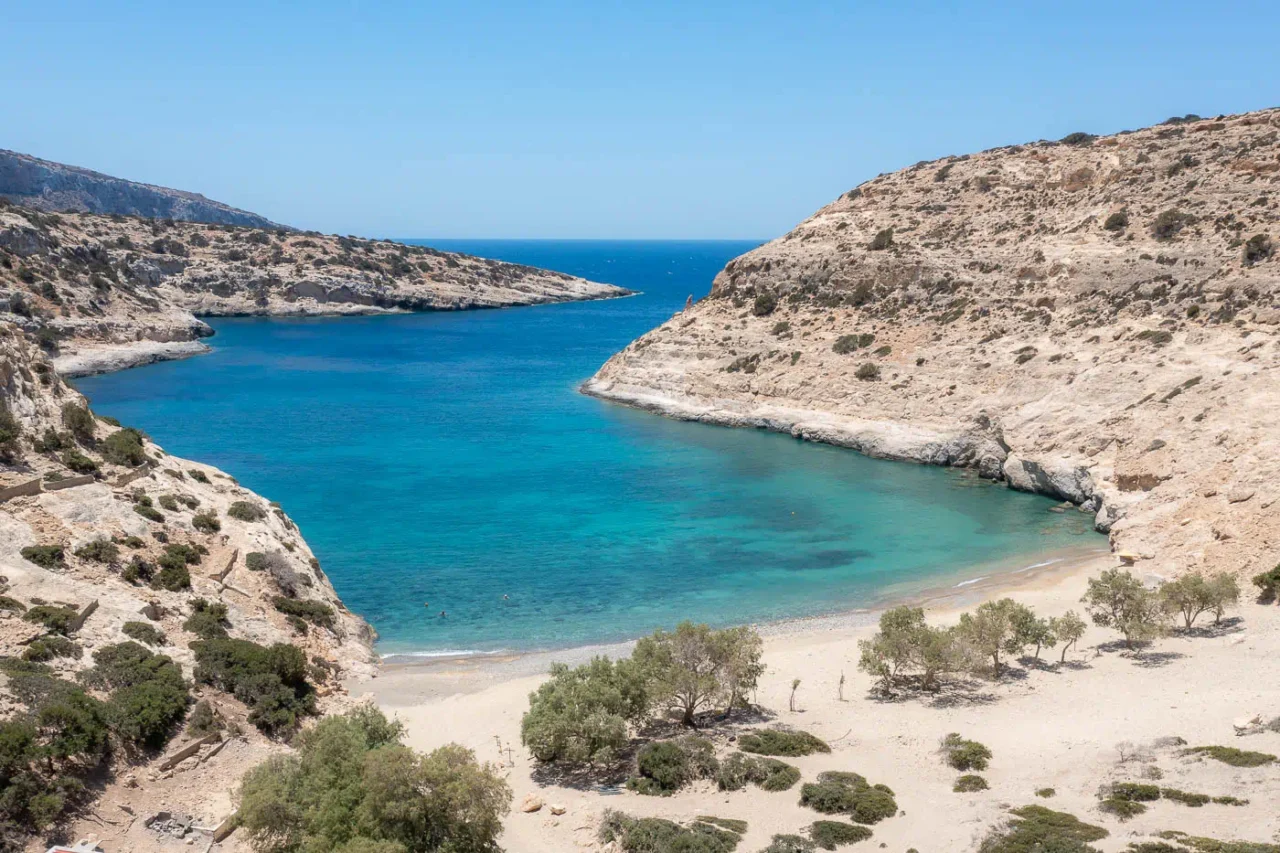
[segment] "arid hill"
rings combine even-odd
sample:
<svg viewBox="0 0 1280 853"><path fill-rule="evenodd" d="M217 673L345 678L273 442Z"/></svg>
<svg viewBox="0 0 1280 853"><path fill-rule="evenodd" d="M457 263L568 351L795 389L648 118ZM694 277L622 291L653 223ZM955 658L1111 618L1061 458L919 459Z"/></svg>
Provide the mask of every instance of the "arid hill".
<svg viewBox="0 0 1280 853"><path fill-rule="evenodd" d="M707 298L631 344L607 362L585 388L588 393L684 418L780 430L885 457L974 467L988 477L1078 503L1144 571L1170 576L1194 567L1256 573L1280 560L1280 526L1272 505L1280 495L1280 436L1277 331L1280 318L1280 109L1206 120L1190 117L1104 138L1082 134L924 163L865 182L783 236L727 264Z"/></svg>
<svg viewBox="0 0 1280 853"><path fill-rule="evenodd" d="M265 217L209 199L200 194L121 179L83 168L40 159L26 154L0 149L0 198L45 212L80 212L125 215L255 227L279 227Z"/></svg>
<svg viewBox="0 0 1280 853"><path fill-rule="evenodd" d="M57 355L58 371L72 376L203 351L198 339L213 333L197 316L339 314L505 307L621 296L629 291L552 271L391 242L295 231L86 214L47 214L21 207L0 206L0 317L38 335L48 351Z"/></svg>

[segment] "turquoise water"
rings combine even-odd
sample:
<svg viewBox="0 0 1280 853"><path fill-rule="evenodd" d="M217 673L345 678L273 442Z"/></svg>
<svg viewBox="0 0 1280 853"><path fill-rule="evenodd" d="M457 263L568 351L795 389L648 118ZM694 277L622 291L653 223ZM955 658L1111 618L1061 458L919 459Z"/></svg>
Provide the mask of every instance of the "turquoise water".
<svg viewBox="0 0 1280 853"><path fill-rule="evenodd" d="M688 618L722 624L810 615L874 605L894 588L922 586L994 563L1029 565L1067 547L1099 543L1082 513L1050 513L1051 501L982 484L958 472L876 460L774 434L676 422L581 396L574 389L611 354L679 309L688 295L702 296L723 264L755 244L738 242L437 242L433 245L553 268L645 291L629 299L506 310L361 318L288 320L214 319L213 354L78 381L98 411L145 429L170 452L218 465L252 489L280 502L300 526L347 605L377 626L383 653L549 648L625 639Z"/></svg>

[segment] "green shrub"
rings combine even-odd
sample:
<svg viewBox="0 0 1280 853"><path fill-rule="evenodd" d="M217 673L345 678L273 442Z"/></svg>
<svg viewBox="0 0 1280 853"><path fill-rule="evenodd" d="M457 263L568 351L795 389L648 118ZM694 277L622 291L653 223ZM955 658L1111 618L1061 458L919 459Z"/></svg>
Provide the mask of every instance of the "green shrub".
<svg viewBox="0 0 1280 853"><path fill-rule="evenodd" d="M277 595L273 600L273 605L277 611L321 627L333 628L335 620L335 614L332 607L322 602L302 599L292 599Z"/></svg>
<svg viewBox="0 0 1280 853"><path fill-rule="evenodd" d="M1104 790L1107 797L1138 802L1148 802L1158 800L1161 794L1160 787L1151 784L1132 782L1120 782L1111 784Z"/></svg>
<svg viewBox="0 0 1280 853"><path fill-rule="evenodd" d="M29 643L23 653L22 658L27 661L38 662L43 662L58 658L70 658L79 657L82 651L80 647L66 637L56 634L51 634L36 639Z"/></svg>
<svg viewBox="0 0 1280 853"><path fill-rule="evenodd" d="M1012 818L1006 827L989 835L979 848L979 853L1099 853L1087 843L1107 837L1108 833L1105 829L1084 823L1071 814L1054 811L1038 805L1029 805L1011 811Z"/></svg>
<svg viewBox="0 0 1280 853"><path fill-rule="evenodd" d="M23 617L26 621L40 624L49 632L65 635L69 633L71 624L77 615L77 611L70 607L42 604L28 608Z"/></svg>
<svg viewBox="0 0 1280 853"><path fill-rule="evenodd" d="M1102 800L1098 807L1100 811L1114 816L1121 821L1126 821L1146 811L1146 807L1143 803L1116 797L1109 797Z"/></svg>
<svg viewBox="0 0 1280 853"><path fill-rule="evenodd" d="M120 575L123 580L132 584L149 583L153 580L155 573L155 566L135 553Z"/></svg>
<svg viewBox="0 0 1280 853"><path fill-rule="evenodd" d="M99 470L99 464L76 448L69 448L62 453L61 461L66 467L78 474L97 474Z"/></svg>
<svg viewBox="0 0 1280 853"><path fill-rule="evenodd" d="M159 503L162 508L171 512L179 512L179 506L174 496L170 494L165 494L160 496Z"/></svg>
<svg viewBox="0 0 1280 853"><path fill-rule="evenodd" d="M1044 798L1053 798L1056 794L1056 790L1051 787L1045 787L1036 790L1034 795Z"/></svg>
<svg viewBox="0 0 1280 853"><path fill-rule="evenodd" d="M228 610L225 604L221 602L210 602L202 598L196 598L191 601L192 613L182 625L185 630L203 639L210 639L228 636L226 630Z"/></svg>
<svg viewBox="0 0 1280 853"><path fill-rule="evenodd" d="M775 792L789 789L799 781L800 773L798 769L777 759L752 756L736 751L721 762L716 775L718 786L721 790L734 791L744 789L748 783L753 783L765 790Z"/></svg>
<svg viewBox="0 0 1280 853"><path fill-rule="evenodd" d="M511 790L491 766L478 763L472 751L451 743L423 756L400 744L403 729L373 708L367 707L325 719L296 738L297 752L273 756L248 772L241 783L238 822L251 847L257 850L298 850L302 847L281 847L281 839L306 839L305 850L341 853L405 853L409 851L438 851L452 853L496 853L503 818L509 809Z"/></svg>
<svg viewBox="0 0 1280 853"><path fill-rule="evenodd" d="M1251 802L1247 799L1243 799L1228 795L1212 797L1212 802L1216 804L1235 806L1246 806Z"/></svg>
<svg viewBox="0 0 1280 853"><path fill-rule="evenodd" d="M628 780L627 786L638 793L649 795L668 796L690 782L715 775L718 765L714 757L714 749L709 740L695 736L686 736L678 739L647 744L637 754L636 775Z"/></svg>
<svg viewBox="0 0 1280 853"><path fill-rule="evenodd" d="M1060 140L1060 144L1071 146L1082 146L1091 144L1098 136L1084 132L1073 132L1064 137Z"/></svg>
<svg viewBox="0 0 1280 853"><path fill-rule="evenodd" d="M879 366L872 362L864 362L859 366L855 372L855 377L862 381L872 381L877 380L880 376L880 370Z"/></svg>
<svg viewBox="0 0 1280 853"><path fill-rule="evenodd" d="M20 553L23 558L45 569L52 569L64 567L64 549L62 545L42 545L38 546L30 546L22 548Z"/></svg>
<svg viewBox="0 0 1280 853"><path fill-rule="evenodd" d="M207 484L210 482L207 476L203 471L196 469L191 469L186 472L192 479L203 484Z"/></svg>
<svg viewBox="0 0 1280 853"><path fill-rule="evenodd" d="M754 300L752 308L752 313L756 316L767 316L771 314L776 310L777 304L777 297L772 291L766 291L757 295Z"/></svg>
<svg viewBox="0 0 1280 853"><path fill-rule="evenodd" d="M1173 209L1162 211L1152 224L1152 233L1155 239L1162 241L1172 240L1182 229L1192 221L1193 217Z"/></svg>
<svg viewBox="0 0 1280 853"><path fill-rule="evenodd" d="M249 721L267 734L289 734L299 726L301 716L315 714L315 698L313 689L306 679L307 668L305 655L295 646L279 643L266 647L247 640L224 638L212 638L191 643L196 659L195 680L229 691L251 708Z"/></svg>
<svg viewBox="0 0 1280 853"><path fill-rule="evenodd" d="M264 571L268 566L268 557L265 553L259 552L251 552L246 555L245 561L246 567L252 571Z"/></svg>
<svg viewBox="0 0 1280 853"><path fill-rule="evenodd" d="M538 761L577 764L611 761L628 740L628 726L640 722L647 714L651 705L645 674L630 660L611 661L608 657L598 657L573 669L561 663L552 664L549 679L530 695L530 707L521 721L521 740Z"/></svg>
<svg viewBox="0 0 1280 853"><path fill-rule="evenodd" d="M138 430L127 427L112 433L101 443L101 453L107 461L118 465L130 467L138 467L147 461L143 440L143 435Z"/></svg>
<svg viewBox="0 0 1280 853"><path fill-rule="evenodd" d="M989 786L985 779L981 776L973 774L966 774L959 777L953 785L953 791L959 793L966 793L987 790Z"/></svg>
<svg viewBox="0 0 1280 853"><path fill-rule="evenodd" d="M942 740L941 751L947 764L953 768L961 771L976 770L981 771L987 769L992 753L986 746L978 742L965 739L956 733L950 733Z"/></svg>
<svg viewBox="0 0 1280 853"><path fill-rule="evenodd" d="M20 453L20 439L22 435L21 425L13 415L5 403L0 402L0 462L11 463L17 460Z"/></svg>
<svg viewBox="0 0 1280 853"><path fill-rule="evenodd" d="M135 512L146 519L153 522L164 522L164 516L152 506L148 503L138 502L133 507Z"/></svg>
<svg viewBox="0 0 1280 853"><path fill-rule="evenodd" d="M894 229L891 227L879 231L868 245L868 249L872 251L879 251L889 249L894 243Z"/></svg>
<svg viewBox="0 0 1280 853"><path fill-rule="evenodd" d="M897 814L897 806L892 791L883 785L870 785L865 778L855 773L828 771L819 775L816 782L802 785L800 804L825 814L848 813L855 823L872 824Z"/></svg>
<svg viewBox="0 0 1280 853"><path fill-rule="evenodd" d="M1260 573L1252 578L1252 583L1260 589L1260 599L1264 602L1275 601L1280 603L1280 563L1267 572Z"/></svg>
<svg viewBox="0 0 1280 853"><path fill-rule="evenodd" d="M191 522L194 529L198 531L210 534L219 532L221 528L220 522L217 518L210 510L206 512L195 514L192 518Z"/></svg>
<svg viewBox="0 0 1280 853"><path fill-rule="evenodd" d="M1249 768L1262 766L1272 763L1277 760L1275 755L1221 746L1200 746L1183 750L1183 755L1203 755L1234 767Z"/></svg>
<svg viewBox="0 0 1280 853"><path fill-rule="evenodd" d="M107 715L112 727L122 738L139 745L158 748L167 740L175 725L185 714L190 700L187 686L180 667L166 656L155 654L136 642L125 642L100 649L94 653L95 667L85 674L86 683L113 689L107 704Z"/></svg>
<svg viewBox="0 0 1280 853"><path fill-rule="evenodd" d="M1198 793L1188 792L1173 788L1161 788L1160 795L1165 799L1180 803L1192 807L1201 807L1213 801L1213 798L1207 795Z"/></svg>
<svg viewBox="0 0 1280 853"><path fill-rule="evenodd" d="M1274 242L1267 234L1256 234L1245 241L1243 252L1243 263L1248 266L1265 261L1272 257L1275 252Z"/></svg>
<svg viewBox="0 0 1280 853"><path fill-rule="evenodd" d="M96 422L94 417L87 406L69 402L63 406L61 414L63 424L75 439L83 444L89 444L93 442L96 430Z"/></svg>
<svg viewBox="0 0 1280 853"><path fill-rule="evenodd" d="M760 851L760 853L813 853L817 848L816 844L808 838L793 834L775 834L772 838L771 843Z"/></svg>
<svg viewBox="0 0 1280 853"><path fill-rule="evenodd" d="M27 609L26 606L17 600L7 595L0 595L0 611L22 613Z"/></svg>
<svg viewBox="0 0 1280 853"><path fill-rule="evenodd" d="M808 732L779 729L759 729L745 734L739 738L738 745L743 752L771 756L799 757L817 753L830 753L831 749L825 742Z"/></svg>
<svg viewBox="0 0 1280 853"><path fill-rule="evenodd" d="M74 552L77 557L99 563L110 564L117 561L120 553L118 546L106 539L97 539L83 545Z"/></svg>
<svg viewBox="0 0 1280 853"><path fill-rule="evenodd" d="M1104 223L1104 229L1110 231L1115 232L1124 230L1129 224L1129 218L1127 212L1123 211L1119 211L1108 216Z"/></svg>
<svg viewBox="0 0 1280 853"><path fill-rule="evenodd" d="M143 622L135 621L128 621L122 627L122 632L127 636L149 646L162 646L167 643L167 639L163 633L151 625Z"/></svg>
<svg viewBox="0 0 1280 853"><path fill-rule="evenodd" d="M192 709L187 721L186 732L191 738L200 738L223 731L226 727L225 721L207 700L201 699Z"/></svg>
<svg viewBox="0 0 1280 853"><path fill-rule="evenodd" d="M741 841L741 834L720 828L705 821L696 821L686 826L660 818L636 818L608 809L602 817L598 838L604 844L616 842L624 853L731 853Z"/></svg>
<svg viewBox="0 0 1280 853"><path fill-rule="evenodd" d="M838 354L847 354L869 346L874 342L876 336L872 333L841 335L832 346L832 351Z"/></svg>
<svg viewBox="0 0 1280 853"><path fill-rule="evenodd" d="M246 522L254 522L259 521L265 518L267 513L262 507L247 501L236 501L231 504L227 511L227 516L234 519Z"/></svg>
<svg viewBox="0 0 1280 853"><path fill-rule="evenodd" d="M839 847L863 841L872 837L872 831L866 827L833 821L820 820L813 823L809 829L809 835L818 848L825 850L834 850Z"/></svg>

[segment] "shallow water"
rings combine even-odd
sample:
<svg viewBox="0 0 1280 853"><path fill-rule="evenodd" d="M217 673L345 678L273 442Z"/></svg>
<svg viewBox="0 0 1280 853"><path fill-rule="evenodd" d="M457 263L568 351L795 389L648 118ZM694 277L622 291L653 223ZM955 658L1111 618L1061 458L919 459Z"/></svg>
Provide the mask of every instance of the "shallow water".
<svg viewBox="0 0 1280 853"><path fill-rule="evenodd" d="M339 319L215 319L211 355L77 381L97 410L147 431L170 452L220 466L255 491L280 502L300 526L346 604L377 626L383 654L564 647L625 639L687 618L721 624L780 619L872 606L894 592L996 565L1029 565L1074 546L1101 544L1084 514L1051 512L1052 501L986 484L960 472L876 460L774 434L677 422L584 397L574 389L610 355L708 289L715 272L753 243L434 241L431 245L552 268L645 291L642 296L610 301L505 310Z"/></svg>

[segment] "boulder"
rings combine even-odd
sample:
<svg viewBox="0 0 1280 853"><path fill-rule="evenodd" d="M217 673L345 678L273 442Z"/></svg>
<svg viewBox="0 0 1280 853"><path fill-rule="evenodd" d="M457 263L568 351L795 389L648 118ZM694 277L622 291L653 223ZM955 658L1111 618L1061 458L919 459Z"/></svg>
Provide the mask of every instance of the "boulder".
<svg viewBox="0 0 1280 853"><path fill-rule="evenodd" d="M522 801L520 805L520 810L525 813L531 813L539 811L544 806L544 800L535 794L529 793Z"/></svg>

